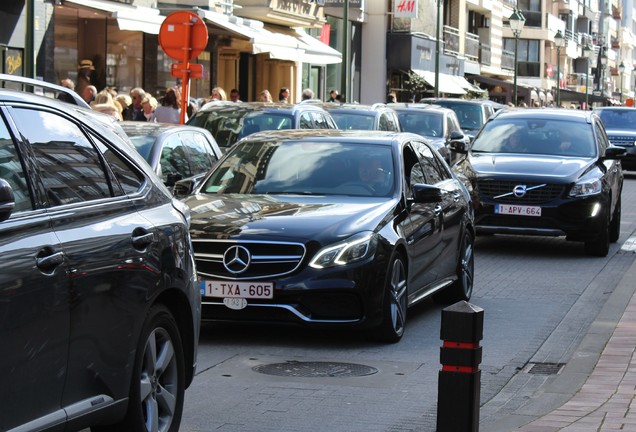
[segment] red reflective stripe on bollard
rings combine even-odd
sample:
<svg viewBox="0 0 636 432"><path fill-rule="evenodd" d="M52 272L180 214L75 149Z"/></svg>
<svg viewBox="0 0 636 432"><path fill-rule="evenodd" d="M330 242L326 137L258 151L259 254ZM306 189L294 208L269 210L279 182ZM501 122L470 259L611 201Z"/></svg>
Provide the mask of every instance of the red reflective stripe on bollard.
<svg viewBox="0 0 636 432"><path fill-rule="evenodd" d="M443 347L448 348L470 349L474 349L479 348L479 343L456 342L449 341L443 341Z"/></svg>
<svg viewBox="0 0 636 432"><path fill-rule="evenodd" d="M447 372L471 373L477 372L479 370L478 367L466 366L459 366L443 365L442 367L442 371Z"/></svg>

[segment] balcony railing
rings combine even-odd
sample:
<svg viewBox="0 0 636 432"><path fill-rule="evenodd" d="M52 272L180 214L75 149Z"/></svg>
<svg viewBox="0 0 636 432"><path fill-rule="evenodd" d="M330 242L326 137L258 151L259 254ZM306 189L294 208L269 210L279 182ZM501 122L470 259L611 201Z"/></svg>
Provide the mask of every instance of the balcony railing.
<svg viewBox="0 0 636 432"><path fill-rule="evenodd" d="M465 52L464 54L467 59L473 61L478 61L479 55L480 44L478 35L467 32L465 42Z"/></svg>
<svg viewBox="0 0 636 432"><path fill-rule="evenodd" d="M479 63L483 65L490 66L491 64L491 48L489 45L481 44L480 42L479 47L480 51L479 58Z"/></svg>
<svg viewBox="0 0 636 432"><path fill-rule="evenodd" d="M443 30L443 39L445 43L444 53L454 55L459 55L459 29L444 25Z"/></svg>

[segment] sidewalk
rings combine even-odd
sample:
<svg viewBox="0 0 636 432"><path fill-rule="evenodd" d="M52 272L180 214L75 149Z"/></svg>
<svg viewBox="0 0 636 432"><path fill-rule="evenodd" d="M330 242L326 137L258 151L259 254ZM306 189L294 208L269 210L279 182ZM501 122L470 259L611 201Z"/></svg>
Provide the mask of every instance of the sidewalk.
<svg viewBox="0 0 636 432"><path fill-rule="evenodd" d="M529 402L513 414L485 427L483 432L508 432L512 431L535 432L549 432L636 431L636 260L625 274L597 317L569 362L555 379L533 394Z"/></svg>

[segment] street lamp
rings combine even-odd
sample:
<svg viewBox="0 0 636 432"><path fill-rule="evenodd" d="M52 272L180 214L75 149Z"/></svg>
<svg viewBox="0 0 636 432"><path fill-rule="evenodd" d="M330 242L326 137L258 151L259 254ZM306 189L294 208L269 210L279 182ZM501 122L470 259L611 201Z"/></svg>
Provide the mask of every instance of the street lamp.
<svg viewBox="0 0 636 432"><path fill-rule="evenodd" d="M440 58L440 27L441 29L440 20L441 14L440 9L442 0L437 0L436 35L435 61L435 71L434 93L434 97L437 98L439 97L439 76L440 72L439 68Z"/></svg>
<svg viewBox="0 0 636 432"><path fill-rule="evenodd" d="M604 80L605 80L604 75L608 59L606 52L606 47L601 45L600 50L599 56L601 67L601 68L599 76L599 89L602 96L604 93L604 89L605 85Z"/></svg>
<svg viewBox="0 0 636 432"><path fill-rule="evenodd" d="M625 66L623 62L622 60L618 68L619 69L620 77L620 101L621 105L623 101L622 93L623 87L623 75L625 70Z"/></svg>
<svg viewBox="0 0 636 432"><path fill-rule="evenodd" d="M515 37L514 62L514 73L513 102L516 107L517 105L517 74L518 68L517 64L518 52L518 40L522 30L525 23L525 18L519 10L515 9L513 13L509 18L509 23Z"/></svg>
<svg viewBox="0 0 636 432"><path fill-rule="evenodd" d="M592 50L588 43L586 44L583 49L583 57L585 58L586 62L585 87L586 85L585 105L585 109L588 110L589 104L589 60L592 54Z"/></svg>
<svg viewBox="0 0 636 432"><path fill-rule="evenodd" d="M557 92L556 97L557 107L560 107L560 57L561 49L565 44L565 40L561 31L559 29L554 37L555 44L557 48Z"/></svg>

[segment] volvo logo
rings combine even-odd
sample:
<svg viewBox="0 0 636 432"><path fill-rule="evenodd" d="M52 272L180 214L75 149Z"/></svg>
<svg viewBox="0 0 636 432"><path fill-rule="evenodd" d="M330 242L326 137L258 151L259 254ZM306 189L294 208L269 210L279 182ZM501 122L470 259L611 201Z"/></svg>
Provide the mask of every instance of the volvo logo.
<svg viewBox="0 0 636 432"><path fill-rule="evenodd" d="M247 270L250 264L251 260L251 255L248 249L242 246L236 245L227 249L223 257L223 263L225 268L231 273L235 274L239 274Z"/></svg>
<svg viewBox="0 0 636 432"><path fill-rule="evenodd" d="M527 189L526 185L518 185L514 187L512 192L514 196L520 198L524 196L525 196Z"/></svg>

